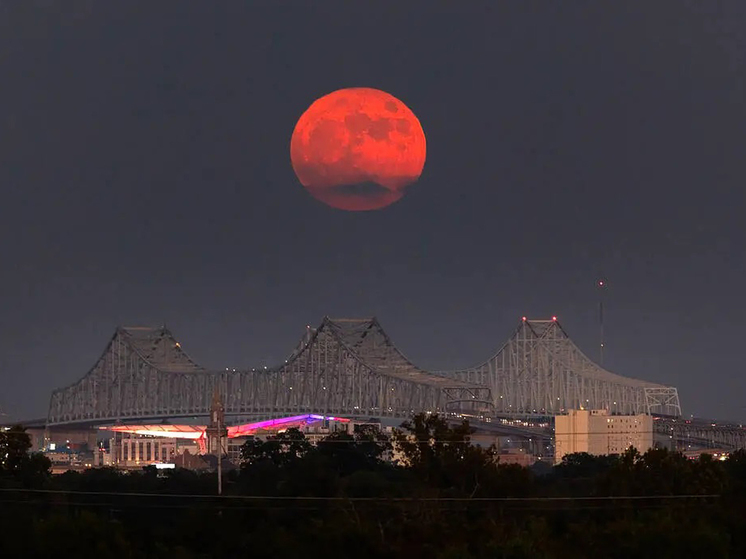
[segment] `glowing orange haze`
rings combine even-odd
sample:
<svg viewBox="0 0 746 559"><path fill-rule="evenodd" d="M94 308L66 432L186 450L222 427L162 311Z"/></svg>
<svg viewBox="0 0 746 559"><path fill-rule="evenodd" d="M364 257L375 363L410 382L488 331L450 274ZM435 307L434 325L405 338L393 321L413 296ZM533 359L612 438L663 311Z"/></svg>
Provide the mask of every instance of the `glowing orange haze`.
<svg viewBox="0 0 746 559"><path fill-rule="evenodd" d="M406 105L388 93L370 88L349 88L336 91L316 100L299 119L292 136L290 147L292 165L300 181L315 198L335 208L354 211L380 209L393 203L403 196L405 187L418 179L423 169L426 156L426 142L423 130L418 119Z"/></svg>

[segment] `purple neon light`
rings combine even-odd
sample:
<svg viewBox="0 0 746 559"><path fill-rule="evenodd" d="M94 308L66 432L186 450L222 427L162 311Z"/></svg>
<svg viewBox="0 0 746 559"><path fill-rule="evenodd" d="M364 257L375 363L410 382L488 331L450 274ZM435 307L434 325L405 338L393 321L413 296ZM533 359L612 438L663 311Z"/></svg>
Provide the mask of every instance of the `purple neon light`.
<svg viewBox="0 0 746 559"><path fill-rule="evenodd" d="M309 417L314 419L317 420L325 420L334 421L345 422L349 422L350 420L346 418L342 418L331 416L326 416L313 414L309 414Z"/></svg>
<svg viewBox="0 0 746 559"><path fill-rule="evenodd" d="M244 434L249 434L255 431L275 427L296 423L301 424L308 424L323 420L343 422L349 422L350 420L346 418L339 418L331 416L326 416L314 414L305 414L302 415L271 419L232 427L228 427L228 434L229 438L240 436Z"/></svg>
<svg viewBox="0 0 746 559"><path fill-rule="evenodd" d="M312 416L309 415L301 415L295 416L281 418L271 419L253 423L247 424L247 428L249 426L253 429L262 429L268 427L306 420Z"/></svg>

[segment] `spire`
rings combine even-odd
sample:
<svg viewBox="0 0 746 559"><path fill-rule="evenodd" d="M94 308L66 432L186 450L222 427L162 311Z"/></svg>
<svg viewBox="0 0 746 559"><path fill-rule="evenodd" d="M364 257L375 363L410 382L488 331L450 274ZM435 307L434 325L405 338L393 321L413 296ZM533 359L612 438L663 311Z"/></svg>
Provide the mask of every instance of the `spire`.
<svg viewBox="0 0 746 559"><path fill-rule="evenodd" d="M219 388L215 387L213 394L211 405L211 426L217 427L219 425L224 425L224 406L220 395Z"/></svg>

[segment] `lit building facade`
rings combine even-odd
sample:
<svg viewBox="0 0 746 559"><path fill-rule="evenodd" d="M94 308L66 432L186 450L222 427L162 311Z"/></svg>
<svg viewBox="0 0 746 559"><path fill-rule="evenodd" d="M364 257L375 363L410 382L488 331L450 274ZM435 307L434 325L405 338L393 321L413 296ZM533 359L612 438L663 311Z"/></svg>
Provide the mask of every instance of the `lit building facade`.
<svg viewBox="0 0 746 559"><path fill-rule="evenodd" d="M176 440L135 434L124 435L120 435L111 439L110 447L112 456L110 462L121 467L140 467L158 462L170 462L176 454Z"/></svg>
<svg viewBox="0 0 746 559"><path fill-rule="evenodd" d="M651 415L610 415L607 410L570 410L568 414L555 416L555 462L559 463L565 455L575 453L586 453L594 455L602 455L621 454L631 447L635 447L639 452L645 452L653 446L653 421Z"/></svg>

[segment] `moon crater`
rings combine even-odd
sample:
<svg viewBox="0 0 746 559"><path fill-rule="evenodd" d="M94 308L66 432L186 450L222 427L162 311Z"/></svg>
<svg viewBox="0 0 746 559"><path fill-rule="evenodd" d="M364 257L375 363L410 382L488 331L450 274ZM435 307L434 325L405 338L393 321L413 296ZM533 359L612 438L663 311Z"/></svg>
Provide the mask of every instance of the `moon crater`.
<svg viewBox="0 0 746 559"><path fill-rule="evenodd" d="M293 133L290 149L293 168L300 181L311 195L330 206L344 210L359 211L379 209L397 201L403 196L405 187L418 179L423 169L426 155L426 142L424 133L418 119L406 105L386 92L369 88L352 88L335 91L315 101L300 118Z"/></svg>

